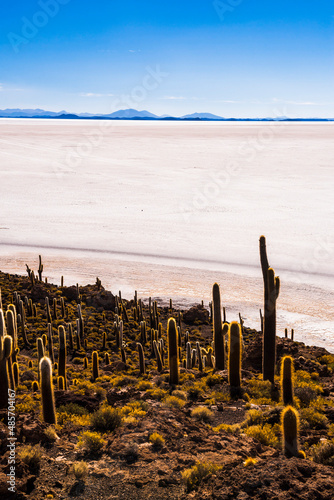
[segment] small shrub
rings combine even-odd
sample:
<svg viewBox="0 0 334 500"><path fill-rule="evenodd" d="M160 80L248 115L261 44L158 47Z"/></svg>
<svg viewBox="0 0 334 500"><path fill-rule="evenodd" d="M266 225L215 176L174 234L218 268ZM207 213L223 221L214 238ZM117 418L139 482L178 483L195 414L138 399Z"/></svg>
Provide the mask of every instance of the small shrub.
<svg viewBox="0 0 334 500"><path fill-rule="evenodd" d="M317 395L315 391L315 390L310 387L306 386L302 387L297 387L294 391L295 396L299 399L301 409L302 408L308 407L313 400L316 399Z"/></svg>
<svg viewBox="0 0 334 500"><path fill-rule="evenodd" d="M260 410L252 409L247 412L247 416L245 421L243 423L242 427L255 425L259 425L263 424L264 417L263 413Z"/></svg>
<svg viewBox="0 0 334 500"><path fill-rule="evenodd" d="M182 474L182 479L186 486L188 492L198 488L202 481L209 476L216 473L220 468L220 467L214 464L206 462L198 462L191 468L185 470Z"/></svg>
<svg viewBox="0 0 334 500"><path fill-rule="evenodd" d="M96 453L100 452L103 447L105 442L101 435L96 432L84 431L79 438L78 443L79 448L81 448L86 451L90 453Z"/></svg>
<svg viewBox="0 0 334 500"><path fill-rule="evenodd" d="M44 433L49 442L54 442L58 439L59 439L57 434L55 430L52 426L51 426L46 429L45 429Z"/></svg>
<svg viewBox="0 0 334 500"><path fill-rule="evenodd" d="M152 385L149 381L143 380L141 380L138 384L137 386L138 390L142 391L146 391L147 390L152 389Z"/></svg>
<svg viewBox="0 0 334 500"><path fill-rule="evenodd" d="M95 394L97 398L99 401L103 401L106 397L106 391L103 387L97 386L95 389Z"/></svg>
<svg viewBox="0 0 334 500"><path fill-rule="evenodd" d="M197 420L201 421L208 422L212 419L213 415L213 411L212 413L207 407L203 406L198 406L198 407L192 410L191 412L191 416Z"/></svg>
<svg viewBox="0 0 334 500"><path fill-rule="evenodd" d="M328 421L327 417L323 414L310 407L311 408L306 408L302 409L300 413L301 427L303 429L324 429L328 426Z"/></svg>
<svg viewBox="0 0 334 500"><path fill-rule="evenodd" d="M155 432L154 433L150 435L149 440L152 444L153 446L158 448L162 447L165 443L165 439L159 433Z"/></svg>
<svg viewBox="0 0 334 500"><path fill-rule="evenodd" d="M268 424L264 424L263 426L259 425L250 426L243 431L248 435L256 439L266 446L270 446L277 447L280 442L275 434L273 427Z"/></svg>
<svg viewBox="0 0 334 500"><path fill-rule="evenodd" d="M82 461L73 463L71 470L77 480L82 479L87 475L88 471L88 467L86 462Z"/></svg>
<svg viewBox="0 0 334 500"><path fill-rule="evenodd" d="M106 406L94 412L91 416L91 424L93 428L98 431L113 431L122 424L122 417L121 412L118 408L113 408L110 406Z"/></svg>
<svg viewBox="0 0 334 500"><path fill-rule="evenodd" d="M127 385L136 385L137 383L137 379L134 377L128 376L122 375L124 376L117 376L112 382L113 386L116 387L121 387Z"/></svg>
<svg viewBox="0 0 334 500"><path fill-rule="evenodd" d="M187 401L187 393L185 391L179 390L175 390L172 392L172 396L174 396L185 401Z"/></svg>
<svg viewBox="0 0 334 500"><path fill-rule="evenodd" d="M240 431L240 426L239 424L235 424L231 425L222 423L216 427L213 428L213 431L216 432L226 432L232 434L238 434Z"/></svg>
<svg viewBox="0 0 334 500"><path fill-rule="evenodd" d="M75 403L67 403L69 404L59 406L58 411L60 413L64 413L74 415L87 415L88 413L87 409L80 405Z"/></svg>
<svg viewBox="0 0 334 500"><path fill-rule="evenodd" d="M248 457L243 463L244 467L252 467L256 464L258 460L250 457Z"/></svg>
<svg viewBox="0 0 334 500"><path fill-rule="evenodd" d="M129 418L140 418L145 416L149 407L147 402L145 401L132 401L134 402L130 402L121 409L121 414L126 417Z"/></svg>
<svg viewBox="0 0 334 500"><path fill-rule="evenodd" d="M310 448L310 452L313 460L318 463L325 465L334 466L334 442L332 441L320 442L322 443L317 444Z"/></svg>
<svg viewBox="0 0 334 500"><path fill-rule="evenodd" d="M42 455L42 449L39 444L37 445L28 445L24 446L19 450L18 455L22 462L23 462L28 466L31 471L35 471L39 469Z"/></svg>
<svg viewBox="0 0 334 500"><path fill-rule="evenodd" d="M322 387L315 381L314 381L309 373L303 370L297 370L294 375L294 377L295 389L299 387L309 387L314 390L317 394L321 394L323 391Z"/></svg>
<svg viewBox="0 0 334 500"><path fill-rule="evenodd" d="M217 374L210 374L206 379L206 384L210 387L212 387L216 385L224 383L223 382L223 380L221 376Z"/></svg>
<svg viewBox="0 0 334 500"><path fill-rule="evenodd" d="M270 401L271 401L271 392L272 388L271 386L271 382L267 380L265 381L254 378L249 380L246 392L251 398L256 400L264 398Z"/></svg>
<svg viewBox="0 0 334 500"><path fill-rule="evenodd" d="M160 401L169 393L167 391L159 388L155 388L157 389L150 389L146 391L145 396L145 397L154 399Z"/></svg>
<svg viewBox="0 0 334 500"><path fill-rule="evenodd" d="M124 450L123 455L126 461L130 463L136 461L138 458L139 451L139 447L137 443L135 441L131 441L125 446Z"/></svg>
<svg viewBox="0 0 334 500"><path fill-rule="evenodd" d="M186 404L184 400L179 398L175 396L167 396L163 401L166 405L173 408L177 408L179 409L183 408L185 404Z"/></svg>

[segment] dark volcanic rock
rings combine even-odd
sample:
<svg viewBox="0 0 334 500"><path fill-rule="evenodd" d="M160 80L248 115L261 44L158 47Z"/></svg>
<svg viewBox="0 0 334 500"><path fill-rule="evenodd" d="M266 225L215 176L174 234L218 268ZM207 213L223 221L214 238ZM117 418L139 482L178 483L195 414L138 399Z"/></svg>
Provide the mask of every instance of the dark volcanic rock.
<svg viewBox="0 0 334 500"><path fill-rule="evenodd" d="M202 305L198 304L198 305L191 308L183 314L183 319L185 323L189 324L193 324L197 321L201 323L205 323L209 321L209 313Z"/></svg>
<svg viewBox="0 0 334 500"><path fill-rule="evenodd" d="M55 403L57 408L60 406L70 404L76 404L81 406L85 408L90 412L95 411L99 406L99 402L98 398L94 396L82 395L66 391L60 391L56 390L55 393Z"/></svg>

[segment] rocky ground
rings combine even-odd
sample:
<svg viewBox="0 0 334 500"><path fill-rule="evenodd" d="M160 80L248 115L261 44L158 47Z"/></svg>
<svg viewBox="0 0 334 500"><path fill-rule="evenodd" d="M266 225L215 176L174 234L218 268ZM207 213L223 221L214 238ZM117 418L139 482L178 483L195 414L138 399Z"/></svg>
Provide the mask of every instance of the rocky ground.
<svg viewBox="0 0 334 500"><path fill-rule="evenodd" d="M229 500L266 499L332 500L334 496L334 357L323 348L309 347L286 338L277 340L277 377L274 389L261 379L262 342L260 332L244 328L244 347L242 369L242 392L238 398L230 398L227 370L216 372L208 366L201 373L196 365L192 370L180 369L180 385L169 386L169 374L166 361L162 372L158 373L155 357L150 355L150 334L145 346L146 374L140 376L136 343L140 337L140 326L133 312L134 301L125 301L127 322L123 313L126 360L122 359L114 339L115 297L98 284L80 288L80 298L75 287L58 287L38 281L33 284L29 278L0 273L3 310L13 301L14 291L36 304L36 316L26 314L26 331L31 347L25 348L19 329L19 355L20 380L16 390L16 422L15 493L9 492L7 482L9 451L8 446L7 409L0 410L0 495L1 499L108 499L188 499L195 498ZM80 348L68 349L67 366L69 391L55 390L58 425L50 426L42 421L40 393L32 391L32 381L38 381L36 339L47 332L45 296L58 301L57 317L52 317L56 361L58 353L57 326L71 323L75 331L78 299L82 306L86 343ZM295 359L295 403L300 416L300 448L306 453L306 459L286 458L282 452L280 417L282 406L279 388L279 370L281 357L288 354ZM208 312L200 305L191 311L183 311L181 324L182 340L187 330L192 345L197 341L207 350L212 340L212 327ZM116 409L121 418L114 430L97 429L92 418L100 409ZM162 324L162 338L166 340L166 321L171 315L178 319L179 311L159 307L159 320ZM95 350L100 353L100 378L92 380L91 353ZM95 445L80 445L80 437L87 431L97 433ZM66 310L63 318L58 300L65 298ZM103 331L108 335L106 349L101 348ZM150 324L148 306L143 307L144 319ZM82 363L86 356L89 362L86 370ZM109 364L105 364L105 351L109 353ZM57 386L56 368L53 382ZM161 438L151 438L157 432Z"/></svg>

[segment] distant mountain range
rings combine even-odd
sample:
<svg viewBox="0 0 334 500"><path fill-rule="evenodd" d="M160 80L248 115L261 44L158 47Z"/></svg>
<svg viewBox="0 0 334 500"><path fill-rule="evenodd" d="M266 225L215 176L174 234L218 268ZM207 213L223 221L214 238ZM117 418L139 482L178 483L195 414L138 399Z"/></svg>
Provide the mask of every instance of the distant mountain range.
<svg viewBox="0 0 334 500"><path fill-rule="evenodd" d="M85 113L73 114L63 110L59 112L46 111L41 109L6 109L0 111L0 118L42 118L46 119L50 118L57 119L96 119L119 120L155 120L200 121L326 121L333 121L334 118L290 118L283 116L279 117L255 118L227 118L209 113L195 113L186 115L179 117L175 117L167 115L158 116L145 110L140 111L133 109L118 110L110 114L95 114Z"/></svg>

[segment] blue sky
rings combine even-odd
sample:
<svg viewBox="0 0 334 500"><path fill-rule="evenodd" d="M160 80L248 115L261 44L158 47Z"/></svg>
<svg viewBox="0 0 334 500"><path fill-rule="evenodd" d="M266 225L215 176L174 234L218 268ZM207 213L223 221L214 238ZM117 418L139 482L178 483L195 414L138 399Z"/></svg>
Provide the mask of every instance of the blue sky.
<svg viewBox="0 0 334 500"><path fill-rule="evenodd" d="M205 111L228 117L267 116L334 117L334 1L284 0L276 1L264 0L182 0L165 2L141 0L15 0L2 0L0 8L0 108L40 108L56 111L109 113L121 108L146 109L154 113L180 116L188 113Z"/></svg>

